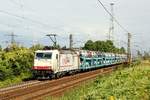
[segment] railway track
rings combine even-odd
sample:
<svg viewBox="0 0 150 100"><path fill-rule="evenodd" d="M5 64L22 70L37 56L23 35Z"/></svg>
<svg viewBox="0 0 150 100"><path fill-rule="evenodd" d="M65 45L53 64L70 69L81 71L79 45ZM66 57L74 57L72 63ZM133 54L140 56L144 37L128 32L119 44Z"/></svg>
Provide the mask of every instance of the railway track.
<svg viewBox="0 0 150 100"><path fill-rule="evenodd" d="M35 80L33 81L29 81L16 84L14 84L4 88L0 88L0 94L1 92L14 91L16 89L20 88L25 87L28 85L37 84L35 83L40 83L40 81Z"/></svg>
<svg viewBox="0 0 150 100"><path fill-rule="evenodd" d="M22 85L21 85L18 87L13 87L10 89L6 89L0 90L0 100L30 100L34 100L41 99L47 96L59 96L63 94L63 93L69 89L78 85L83 82L87 81L91 79L96 78L96 76L112 72L116 66L112 66L114 67L101 68L101 69L94 70L87 72L77 74L70 76L68 76L58 79L46 81L40 81L33 83Z"/></svg>

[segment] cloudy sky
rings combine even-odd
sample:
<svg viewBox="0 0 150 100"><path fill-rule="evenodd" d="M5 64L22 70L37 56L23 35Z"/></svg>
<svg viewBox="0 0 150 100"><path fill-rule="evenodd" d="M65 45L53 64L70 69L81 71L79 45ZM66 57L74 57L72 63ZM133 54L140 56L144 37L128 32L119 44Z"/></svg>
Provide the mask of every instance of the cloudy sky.
<svg viewBox="0 0 150 100"><path fill-rule="evenodd" d="M74 37L75 46L82 46L86 40L91 39L94 41L99 40L103 40L107 39L110 23L110 17L99 4L97 0L1 0L0 7L0 42L3 47L9 44L5 41L10 41L10 39L7 35L13 32L17 35L16 41L26 46L31 46L35 42L41 43L47 45L52 42L45 35L49 33L54 33L58 35L57 39L59 43L63 46L68 45L68 35L71 33ZM111 2L115 3L114 8L115 17L123 27L125 27L132 35L132 49L149 50L150 46L149 44L150 34L149 36L150 30L149 28L150 24L150 1L148 0L101 0L106 8L110 11L110 4ZM127 41L127 33L123 30L115 23L115 31L113 36L116 46L126 46L125 42Z"/></svg>

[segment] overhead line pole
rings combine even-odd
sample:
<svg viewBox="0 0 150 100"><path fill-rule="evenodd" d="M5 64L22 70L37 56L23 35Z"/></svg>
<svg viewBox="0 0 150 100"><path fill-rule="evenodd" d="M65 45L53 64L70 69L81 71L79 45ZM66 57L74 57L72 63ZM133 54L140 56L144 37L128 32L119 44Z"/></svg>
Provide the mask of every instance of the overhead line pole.
<svg viewBox="0 0 150 100"><path fill-rule="evenodd" d="M15 43L15 37L17 37L17 34L16 36L13 32L9 35L6 35L11 37L11 45L14 45Z"/></svg>
<svg viewBox="0 0 150 100"><path fill-rule="evenodd" d="M73 35L71 33L69 36L69 45L71 51L73 48Z"/></svg>
<svg viewBox="0 0 150 100"><path fill-rule="evenodd" d="M131 61L131 33L128 33L128 41L127 52L127 56L128 62L130 65Z"/></svg>

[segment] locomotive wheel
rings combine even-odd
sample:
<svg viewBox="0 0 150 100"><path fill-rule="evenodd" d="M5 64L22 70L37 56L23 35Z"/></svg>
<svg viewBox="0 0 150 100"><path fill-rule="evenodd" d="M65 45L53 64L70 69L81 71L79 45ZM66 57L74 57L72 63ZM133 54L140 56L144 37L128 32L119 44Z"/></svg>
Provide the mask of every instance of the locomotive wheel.
<svg viewBox="0 0 150 100"><path fill-rule="evenodd" d="M54 74L52 74L50 78L51 79L53 79L57 76Z"/></svg>
<svg viewBox="0 0 150 100"><path fill-rule="evenodd" d="M55 76L56 79L60 78L60 73L56 73Z"/></svg>

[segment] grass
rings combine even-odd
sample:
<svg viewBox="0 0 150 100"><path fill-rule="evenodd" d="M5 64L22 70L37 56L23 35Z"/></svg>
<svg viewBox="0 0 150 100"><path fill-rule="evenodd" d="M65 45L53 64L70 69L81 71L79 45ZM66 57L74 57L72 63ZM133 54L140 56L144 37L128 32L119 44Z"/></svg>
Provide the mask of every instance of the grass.
<svg viewBox="0 0 150 100"><path fill-rule="evenodd" d="M70 91L65 93L61 98L57 98L57 99L64 100L150 100L150 64L142 64L138 65L122 69L120 69L108 75L102 76L97 77L97 79L88 83L86 83ZM50 98L53 99L55 98Z"/></svg>

